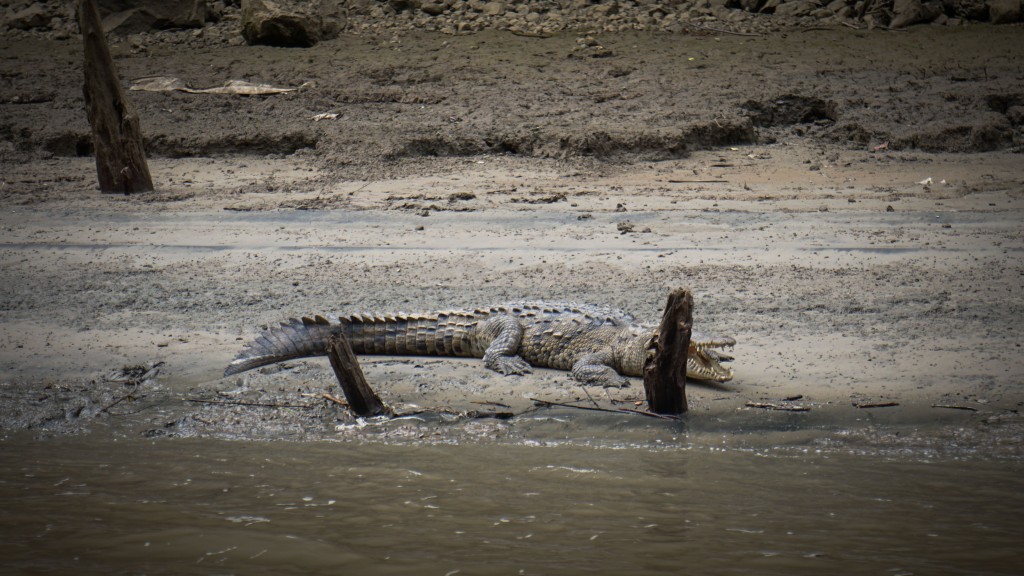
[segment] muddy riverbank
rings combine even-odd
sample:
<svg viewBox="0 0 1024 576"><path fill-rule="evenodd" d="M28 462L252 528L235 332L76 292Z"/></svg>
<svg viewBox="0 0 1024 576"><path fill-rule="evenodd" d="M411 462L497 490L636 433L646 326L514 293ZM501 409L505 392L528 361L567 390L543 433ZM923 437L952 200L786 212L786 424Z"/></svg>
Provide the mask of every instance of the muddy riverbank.
<svg viewBox="0 0 1024 576"><path fill-rule="evenodd" d="M528 298L601 302L654 320L671 285L690 285L697 294L697 323L702 330L737 337L735 381L719 386L691 385L689 426L742 441L744 429L795 431L797 439L835 446L865 442L879 449L915 448L960 454L1019 456L1019 361L1020 185L964 192L963 188L1016 179L1015 154L960 155L900 162L901 155L842 150L839 155L867 160L827 169L822 187L808 187L800 161L788 173L780 168L795 151L779 144L692 155L686 160L585 172L564 163L483 156L442 162L462 166L449 174L346 183L331 191L295 192L199 193L183 198L173 190L129 199L88 193L5 208L3 382L5 429L63 433L114 425L130 434L305 439L376 435L347 425L352 421L320 394L337 391L325 359L298 361L221 380L222 368L260 327L292 316L346 310L426 310ZM545 371L522 377L501 377L472 360L365 358L366 373L389 403L468 410L492 401L524 412L533 400L629 402L642 398L640 383L621 391L582 390L564 373ZM440 426L434 422L399 422L395 436L453 441L481 432L519 443L534 433L515 420ZM187 177L203 191L251 160L153 160L157 178ZM318 171L300 170L302 156L260 161L259 168L277 178L318 179ZM348 209L309 210L281 206L332 201L342 197ZM160 362L154 378L110 371ZM804 406L810 413L788 413L749 407L748 403ZM696 170L712 172L719 184L679 184ZM47 160L89 176L89 160ZM926 187L914 181L933 174L955 184ZM854 404L898 403L870 410Z"/></svg>
<svg viewBox="0 0 1024 576"><path fill-rule="evenodd" d="M1023 49L1019 28L970 25L896 32L796 27L758 36L586 32L530 37L495 30L457 36L397 30L341 36L308 49L245 47L216 27L114 38L114 55L128 86L143 76L173 76L198 89L237 79L299 89L265 96L134 91L158 191L129 197L98 193L82 101L77 40L27 32L0 38L0 492L0 569L18 572L479 574L694 573L1017 574L1024 427L1020 325L1024 315L1024 174L1021 170ZM386 402L414 415L390 421L356 420L324 394L339 394L326 358L296 360L225 378L224 367L261 328L292 316L364 311L424 311L532 299L591 302L656 320L671 287L694 290L696 329L737 339L732 382L688 387L691 412L681 421L535 406L534 400L631 409L643 397L641 381L623 389L582 389L562 371L503 377L471 359L363 357L365 375ZM460 417L460 413L514 412L510 419Z"/></svg>
<svg viewBox="0 0 1024 576"><path fill-rule="evenodd" d="M238 78L300 89L294 92L258 97L135 91L158 191L128 198L96 192L77 72L77 41L36 38L0 44L6 71L2 91L2 361L3 430L59 434L112 425L131 435L304 439L370 436L321 394L335 391L327 361L309 359L222 380L225 363L262 326L294 316L349 311L417 311L536 299L589 302L620 307L642 318L657 319L669 287L688 284L697 294L697 328L738 338L735 380L723 386L692 386L690 426L698 430L779 429L827 446L865 445L1013 457L1020 456L1022 266L1020 145L1022 50L1017 29L978 26L955 30L921 27L902 34L842 29L785 32L760 37L631 33L601 35L602 54L572 33L537 39L492 31L458 37L419 32L341 37L306 50L231 46L173 31L115 43L114 54L127 84L142 76L171 75L199 88ZM500 405L519 413L533 408L532 399L630 406L643 395L638 382L622 391L582 390L561 372L503 378L468 360L367 358L367 374L389 403L463 410ZM515 420L440 425L406 420L383 435L459 441L481 434L517 442L539 438Z"/></svg>

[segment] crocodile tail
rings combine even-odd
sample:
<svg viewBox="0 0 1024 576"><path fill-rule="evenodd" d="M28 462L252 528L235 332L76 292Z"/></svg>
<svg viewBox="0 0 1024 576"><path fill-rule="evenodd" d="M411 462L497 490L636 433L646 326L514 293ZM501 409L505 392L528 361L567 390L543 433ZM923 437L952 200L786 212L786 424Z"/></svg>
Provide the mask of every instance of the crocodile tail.
<svg viewBox="0 0 1024 576"><path fill-rule="evenodd" d="M344 330L344 325L332 324L320 315L313 318L291 319L267 330L243 348L225 370L224 377L289 359L325 355L329 339L334 331Z"/></svg>

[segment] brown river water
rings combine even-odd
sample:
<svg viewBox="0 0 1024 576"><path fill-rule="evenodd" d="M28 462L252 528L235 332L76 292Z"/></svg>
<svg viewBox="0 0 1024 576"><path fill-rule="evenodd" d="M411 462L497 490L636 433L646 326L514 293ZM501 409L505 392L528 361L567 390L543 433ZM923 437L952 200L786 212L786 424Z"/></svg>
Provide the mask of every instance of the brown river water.
<svg viewBox="0 0 1024 576"><path fill-rule="evenodd" d="M150 439L108 432L38 439L18 434L0 440L0 553L2 573L163 574L779 574L1020 574L1024 569L1019 550L1024 539L1024 465L1019 458L992 458L925 450L829 449L802 442L779 444L771 433L752 434L740 443L713 432L691 432L673 424L553 413L539 416L528 440L464 442L384 442L368 437L352 441L272 442L208 439ZM624 441L599 441L559 433L571 421L593 434L597 428Z"/></svg>

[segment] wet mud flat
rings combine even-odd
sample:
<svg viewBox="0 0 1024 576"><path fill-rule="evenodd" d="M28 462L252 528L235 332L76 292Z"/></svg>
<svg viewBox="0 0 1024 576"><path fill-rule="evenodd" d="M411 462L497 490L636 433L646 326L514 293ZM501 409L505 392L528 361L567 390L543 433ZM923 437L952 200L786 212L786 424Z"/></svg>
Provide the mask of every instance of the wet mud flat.
<svg viewBox="0 0 1024 576"><path fill-rule="evenodd" d="M919 450L952 456L1018 457L1021 407L1019 341L1022 203L1015 154L917 156L867 151L837 151L839 162L824 169L819 188L806 186L801 147L779 144L692 155L686 160L630 165L595 173L561 162L485 156L443 161L457 173L341 184L348 210L237 209L321 198L332 191L235 193L180 199L171 192L128 198L84 194L73 212L61 201L12 206L5 213L4 271L8 295L2 360L5 428L55 433L87 431L98 423L145 436L291 439L359 438L472 441L481 434L515 443L543 440L525 420L466 421L453 415L470 410L534 414L536 400L631 408L644 399L639 381L624 389L584 389L565 373L547 370L504 378L467 359L363 357L368 379L387 402L411 411L433 407L452 414L411 418L363 429L325 394L339 394L326 358L293 361L222 379L226 363L264 326L302 315L368 311L428 311L535 298L603 303L655 321L670 287L688 285L695 291L697 329L736 337L736 379L723 385L691 385L689 429L722 433L741 446L747 433L791 432L796 441L840 449ZM214 188L223 175L250 160L155 160L156 174L189 171L198 186ZM321 177L299 157L264 160L260 168L301 183ZM696 170L712 172L721 183L675 183ZM88 160L59 161L87 173ZM946 184L920 184L927 173Z"/></svg>
<svg viewBox="0 0 1024 576"><path fill-rule="evenodd" d="M899 33L818 30L757 38L622 34L600 39L612 52L596 59L571 38L527 38L509 35L346 37L307 51L213 46L167 34L115 53L126 78L167 72L204 87L236 75L283 85L312 84L294 93L254 98L137 92L158 191L128 198L96 192L71 42L4 44L0 204L0 431L4 469L4 556L23 572L48 568L181 572L183 567L251 573L287 565L305 573L345 565L383 574L425 565L442 574L461 569L563 573L610 566L656 574L677 565L681 553L707 573L824 571L860 566L866 571L1012 573L1019 526L1006 512L1019 509L1021 448L1024 178L1019 167L1021 48L1007 28L980 34L973 28L944 35L928 29ZM385 422L354 419L325 395L339 392L326 359L299 360L222 379L225 365L260 328L294 316L365 311L425 311L533 299L603 303L655 321L669 289L684 284L696 292L696 328L737 338L734 381L688 387L691 411L681 423L535 406L533 400L634 408L643 388L582 389L561 371L502 378L473 360L377 357L362 359L368 379L387 403L422 414ZM514 412L512 419L460 417L468 410Z"/></svg>

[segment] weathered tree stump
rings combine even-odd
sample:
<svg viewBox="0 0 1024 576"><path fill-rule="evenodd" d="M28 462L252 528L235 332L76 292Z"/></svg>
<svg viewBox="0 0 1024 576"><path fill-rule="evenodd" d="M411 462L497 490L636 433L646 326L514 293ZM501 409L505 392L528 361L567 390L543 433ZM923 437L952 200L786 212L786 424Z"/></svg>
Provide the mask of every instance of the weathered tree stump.
<svg viewBox="0 0 1024 576"><path fill-rule="evenodd" d="M84 71L85 79L83 88L87 114L92 130L99 185L102 192L126 194L153 190L153 185L143 148L138 116L121 86L110 55L98 10L95 0L81 0L79 7L79 21L84 43Z"/></svg>
<svg viewBox="0 0 1024 576"><path fill-rule="evenodd" d="M650 346L653 353L646 361L644 369L644 386L649 410L657 414L678 415L686 412L688 408L685 393L686 365L692 330L692 316L693 298L688 288L680 288L672 291L669 296L660 326Z"/></svg>
<svg viewBox="0 0 1024 576"><path fill-rule="evenodd" d="M327 348L327 353L332 367L351 410L358 416L392 415L392 411L384 404L368 384L347 338L340 334L336 334L330 337Z"/></svg>

